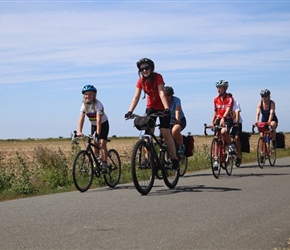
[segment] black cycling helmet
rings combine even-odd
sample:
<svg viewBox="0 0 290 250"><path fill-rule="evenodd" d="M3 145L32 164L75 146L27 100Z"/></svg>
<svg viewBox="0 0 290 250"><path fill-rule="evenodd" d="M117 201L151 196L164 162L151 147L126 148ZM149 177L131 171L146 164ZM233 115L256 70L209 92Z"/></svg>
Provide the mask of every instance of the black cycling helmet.
<svg viewBox="0 0 290 250"><path fill-rule="evenodd" d="M136 64L138 69L140 69L140 67L142 64L147 63L152 70L153 72L155 68L154 62L150 59L148 58L140 58L142 59L138 60Z"/></svg>
<svg viewBox="0 0 290 250"><path fill-rule="evenodd" d="M262 89L260 93L261 96L270 96L271 93L270 90L266 89Z"/></svg>
<svg viewBox="0 0 290 250"><path fill-rule="evenodd" d="M166 86L165 89L165 93L168 95L174 95L174 91L172 87L168 86Z"/></svg>
<svg viewBox="0 0 290 250"><path fill-rule="evenodd" d="M83 94L87 91L92 91L96 93L97 93L97 89L92 85L85 85L82 89L82 94Z"/></svg>

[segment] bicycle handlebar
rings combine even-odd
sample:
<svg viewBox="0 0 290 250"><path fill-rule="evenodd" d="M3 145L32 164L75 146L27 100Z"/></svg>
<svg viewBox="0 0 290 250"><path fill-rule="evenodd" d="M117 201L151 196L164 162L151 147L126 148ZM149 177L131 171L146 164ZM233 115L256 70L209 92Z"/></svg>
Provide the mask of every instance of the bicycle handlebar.
<svg viewBox="0 0 290 250"><path fill-rule="evenodd" d="M272 132L272 125L270 125L270 122L259 122L260 125L268 125L268 129L265 130L268 130L270 132ZM255 127L258 127L258 123L256 123L252 125L252 133L255 134Z"/></svg>
<svg viewBox="0 0 290 250"><path fill-rule="evenodd" d="M83 136L78 135L76 129L72 134L72 141L77 144L78 144L77 140L76 142L77 138L86 138L94 140L96 143L99 143L99 139L94 136L95 135L81 135Z"/></svg>
<svg viewBox="0 0 290 250"><path fill-rule="evenodd" d="M224 128L225 126L226 128L226 125L222 126L216 124L212 126L213 125L207 125L205 122L204 127L204 134L207 136L208 135L206 131L206 129L211 129L213 131Z"/></svg>
<svg viewBox="0 0 290 250"><path fill-rule="evenodd" d="M128 118L124 118L127 120L132 119L139 117L145 117L148 115L140 115L134 114L132 113ZM157 111L159 112L153 113L150 115L148 116L155 117L162 117L164 116L162 111Z"/></svg>

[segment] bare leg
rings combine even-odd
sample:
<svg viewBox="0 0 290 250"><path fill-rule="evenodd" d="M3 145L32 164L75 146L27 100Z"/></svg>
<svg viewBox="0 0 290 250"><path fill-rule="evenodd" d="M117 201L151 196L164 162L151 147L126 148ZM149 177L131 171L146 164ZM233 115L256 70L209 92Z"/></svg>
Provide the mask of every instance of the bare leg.
<svg viewBox="0 0 290 250"><path fill-rule="evenodd" d="M177 125L174 125L171 131L172 133L173 138L175 139L180 146L183 145L183 138L181 134L181 126L179 124L175 124Z"/></svg>
<svg viewBox="0 0 290 250"><path fill-rule="evenodd" d="M161 127L161 132L167 145L169 151L171 155L172 159L177 159L176 152L175 144L172 136L170 132L170 129L162 128Z"/></svg>

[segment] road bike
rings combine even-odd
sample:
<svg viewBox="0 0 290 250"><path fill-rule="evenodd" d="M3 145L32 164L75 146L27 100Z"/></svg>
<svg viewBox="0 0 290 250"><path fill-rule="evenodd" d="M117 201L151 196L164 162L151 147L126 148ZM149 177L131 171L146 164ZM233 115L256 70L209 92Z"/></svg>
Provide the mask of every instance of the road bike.
<svg viewBox="0 0 290 250"><path fill-rule="evenodd" d="M77 140L81 138L85 140L86 146L86 150L80 150L75 157L72 169L73 181L76 187L80 192L84 192L88 190L91 186L93 180L94 174L98 179L102 174L106 184L113 189L117 185L120 179L121 173L121 162L119 154L115 149L109 149L107 155L107 173L103 174L101 169L102 161L95 155L93 151L93 147L100 149L100 145L93 135L86 135L82 137L78 137L75 130L72 136L72 140L74 143L78 143ZM111 140L107 140L108 143Z"/></svg>
<svg viewBox="0 0 290 250"><path fill-rule="evenodd" d="M269 160L270 166L274 166L276 161L276 149L271 147L272 143L272 139L270 135L272 131L272 126L267 122L259 122L257 123L252 125L252 132L255 133L255 127L257 127L259 132L261 133L261 135L258 140L257 147L257 160L258 164L261 169L264 167L267 158Z"/></svg>
<svg viewBox="0 0 290 250"><path fill-rule="evenodd" d="M131 169L132 177L134 185L138 192L143 195L147 195L151 190L153 186L155 178L162 179L168 188L173 189L177 185L179 178L179 169L176 170L172 168L171 154L170 154L163 138L163 137L158 138L154 134L154 128L159 127L160 129L160 124L156 125L156 121L151 118L155 117L159 117L163 116L163 112L157 112L145 117L133 114L127 119L135 119L134 123L139 118L144 118L148 120L144 126L137 129L142 131L146 130L148 134L141 134L139 139L135 145L133 149L131 161ZM182 161L179 162L182 164Z"/></svg>
<svg viewBox="0 0 290 250"><path fill-rule="evenodd" d="M204 124L204 133L207 137L207 134L206 129L211 129L214 133L214 137L211 143L210 151L211 165L212 172L215 178L218 178L220 175L221 169L225 169L226 173L230 176L232 173L233 166L236 160L236 155L234 154L230 154L228 146L226 142L221 133L221 129L224 128L219 125L209 126L206 125L208 124Z"/></svg>

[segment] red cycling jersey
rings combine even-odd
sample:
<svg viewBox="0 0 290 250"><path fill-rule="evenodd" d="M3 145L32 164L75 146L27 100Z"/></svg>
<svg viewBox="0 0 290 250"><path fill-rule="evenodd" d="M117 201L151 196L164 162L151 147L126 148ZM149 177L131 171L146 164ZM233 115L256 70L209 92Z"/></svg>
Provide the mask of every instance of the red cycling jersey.
<svg viewBox="0 0 290 250"><path fill-rule="evenodd" d="M227 93L226 93L222 100L220 96L215 97L214 102L214 110L216 113L216 117L220 119L223 117L225 112L228 107L232 110L234 102L234 99L231 94ZM226 118L229 119L233 119L232 112L229 112Z"/></svg>
<svg viewBox="0 0 290 250"><path fill-rule="evenodd" d="M151 82L151 80L145 80L144 82L142 77L139 78L137 82L136 87L144 90L144 91L148 96L147 100L147 104L146 106L147 108L151 108L157 110L163 110L164 108L163 104L160 98L158 89L158 85L165 84L163 80L163 76L158 73L154 73L154 83Z"/></svg>

